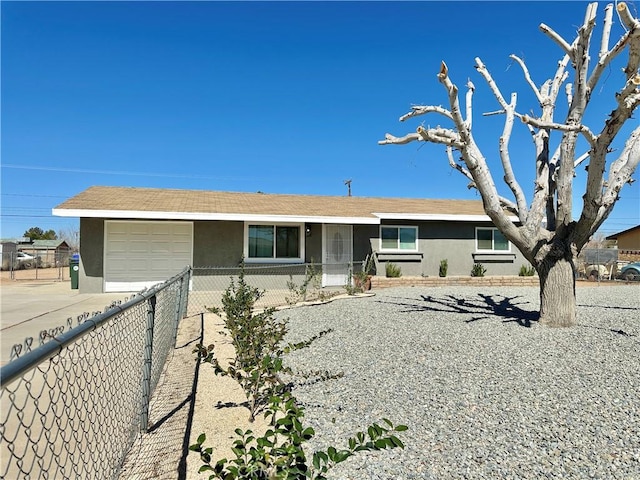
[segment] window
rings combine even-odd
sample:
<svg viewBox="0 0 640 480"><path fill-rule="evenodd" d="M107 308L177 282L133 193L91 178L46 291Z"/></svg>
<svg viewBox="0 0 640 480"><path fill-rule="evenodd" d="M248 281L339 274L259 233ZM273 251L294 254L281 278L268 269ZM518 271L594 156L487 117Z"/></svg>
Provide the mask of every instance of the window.
<svg viewBox="0 0 640 480"><path fill-rule="evenodd" d="M380 231L380 250L383 251L387 250L402 251L417 251L418 247L417 245L418 227L412 226L405 227L395 226L381 226Z"/></svg>
<svg viewBox="0 0 640 480"><path fill-rule="evenodd" d="M246 228L245 258L250 259L269 259L300 260L302 256L301 253L302 249L301 244L301 225L248 225Z"/></svg>
<svg viewBox="0 0 640 480"><path fill-rule="evenodd" d="M476 250L481 251L495 251L506 252L510 251L510 244L509 242L500 231L495 228L476 228Z"/></svg>

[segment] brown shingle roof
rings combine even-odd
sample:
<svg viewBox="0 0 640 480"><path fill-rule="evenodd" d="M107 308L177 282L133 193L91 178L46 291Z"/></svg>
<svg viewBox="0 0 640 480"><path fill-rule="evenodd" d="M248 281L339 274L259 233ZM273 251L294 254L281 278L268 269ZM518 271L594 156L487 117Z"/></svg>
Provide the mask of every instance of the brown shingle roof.
<svg viewBox="0 0 640 480"><path fill-rule="evenodd" d="M93 186L59 205L53 210L80 210L90 216L91 211L166 212L183 213L266 215L280 215L310 217L347 217L376 218L373 212L418 215L485 215L481 201L471 200L417 199L365 197L271 194L147 188Z"/></svg>

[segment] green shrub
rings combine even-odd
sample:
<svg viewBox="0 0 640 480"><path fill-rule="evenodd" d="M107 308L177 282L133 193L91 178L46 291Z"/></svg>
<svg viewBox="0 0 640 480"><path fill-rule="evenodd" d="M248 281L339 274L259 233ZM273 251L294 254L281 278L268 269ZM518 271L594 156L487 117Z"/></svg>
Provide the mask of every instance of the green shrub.
<svg viewBox="0 0 640 480"><path fill-rule="evenodd" d="M484 277L484 276L486 272L486 268L480 263L475 263L472 268L471 272L471 276L474 277Z"/></svg>
<svg viewBox="0 0 640 480"><path fill-rule="evenodd" d="M203 463L198 473L210 472L209 480L253 479L257 480L276 479L298 480L307 479L326 479L325 475L330 468L352 456L359 451L377 451L389 448L404 448L403 443L394 434L408 429L403 425L394 426L388 419L383 419L384 427L376 423L368 427L366 432L360 432L347 440L347 448L339 450L332 446L323 451L315 451L310 465L302 444L315 436L314 428L303 426L304 408L297 405L294 397L288 392L280 397L275 396L270 399L269 407L265 413L271 426L263 436L255 438L251 430L243 431L239 429L234 430L237 436L232 449L235 458L231 460L224 458L212 465L213 451L211 447L205 447L206 436L203 432L189 449L198 453Z"/></svg>
<svg viewBox="0 0 640 480"><path fill-rule="evenodd" d="M386 273L386 277L395 278L401 277L402 273L401 272L401 268L393 263L389 262L388 264L387 262L385 269Z"/></svg>
<svg viewBox="0 0 640 480"><path fill-rule="evenodd" d="M232 279L222 298L225 325L229 332L236 355L227 368L222 367L215 355L214 345L205 346L198 343L193 351L197 356L198 360L213 365L215 374L232 376L242 387L248 400L251 421L255 420L255 415L265 407L272 396L282 394L287 387L280 378L280 373L291 373L283 364L283 354L305 347L332 330L324 330L309 340L294 344L281 345L288 330L286 320L277 320L274 316L275 308L267 308L258 313L254 312L255 302L265 293L247 284L244 278L244 265L242 265L237 282ZM211 312L219 315L223 313L217 308L209 308Z"/></svg>
<svg viewBox="0 0 640 480"><path fill-rule="evenodd" d="M441 277L445 277L447 276L448 266L448 260L446 259L444 259L440 261L439 272L439 276Z"/></svg>
<svg viewBox="0 0 640 480"><path fill-rule="evenodd" d="M519 272L519 276L534 276L535 272L535 268L533 266L529 265L522 265L520 268Z"/></svg>
<svg viewBox="0 0 640 480"><path fill-rule="evenodd" d="M330 468L360 451L374 451L405 446L394 434L408 429L403 425L394 426L388 419L383 419L384 427L375 423L347 440L347 448L339 450L332 446L323 451L315 451L310 465L303 444L315 435L313 428L303 426L304 409L298 405L290 390L290 385L285 385L279 378L279 372L293 373L282 365L282 356L291 351L308 346L316 339L332 331L323 331L309 340L280 347L287 330L286 321L277 321L273 315L274 309L266 309L261 313L254 313L255 302L265 293L245 283L243 264L237 283L233 279L223 296L225 323L231 335L236 357L225 370L214 356L214 346L196 345L194 351L200 361L212 363L216 374L231 376L241 384L249 401L250 421L254 420L257 412L263 410L270 426L263 436L256 438L251 430L235 429L237 437L232 448L235 458L230 460L223 458L213 464L213 448L204 446L207 437L203 432L189 449L198 453L203 463L198 473L210 472L209 480L253 479L257 480L278 479L296 480L311 479L326 479L325 474ZM339 378L342 374L332 375L327 372L311 372L320 380ZM212 313L221 314L220 309L212 308Z"/></svg>

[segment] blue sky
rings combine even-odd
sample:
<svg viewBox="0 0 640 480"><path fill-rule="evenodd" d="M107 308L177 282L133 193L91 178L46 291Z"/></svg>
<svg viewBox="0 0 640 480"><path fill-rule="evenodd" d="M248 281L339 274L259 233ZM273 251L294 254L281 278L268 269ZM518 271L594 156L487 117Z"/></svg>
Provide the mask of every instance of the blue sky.
<svg viewBox="0 0 640 480"><path fill-rule="evenodd" d="M397 119L415 104L447 104L446 94L436 77L441 60L446 60L451 78L463 92L468 77L475 83L474 134L492 165L498 158L497 138L502 129L502 118L480 115L498 108L484 81L473 68L476 55L484 61L506 96L519 91L519 112L537 111L520 69L508 57L512 52L524 58L537 85L552 76L561 51L537 29L542 21L571 40L584 17L585 2L10 2L2 1L2 100L1 237L16 237L32 226L56 230L73 229L78 222L50 216L53 207L90 186L101 185L302 194L346 195L345 180L351 179L353 196L479 198L478 193L466 189L467 180L449 167L443 147L413 143L405 146L377 146L386 132L402 136L420 125L448 125L444 119L434 114L401 124ZM640 224L640 181L623 189L620 202L601 230L606 235ZM517 124L510 148L515 169L528 196L533 182L533 146L524 127ZM620 68L611 68L592 100L592 126L598 132L602 119L613 107L612 91L622 84ZM581 208L582 169L578 174L573 216L577 217ZM505 195L501 171L494 170L494 178ZM622 30L616 18L613 39Z"/></svg>

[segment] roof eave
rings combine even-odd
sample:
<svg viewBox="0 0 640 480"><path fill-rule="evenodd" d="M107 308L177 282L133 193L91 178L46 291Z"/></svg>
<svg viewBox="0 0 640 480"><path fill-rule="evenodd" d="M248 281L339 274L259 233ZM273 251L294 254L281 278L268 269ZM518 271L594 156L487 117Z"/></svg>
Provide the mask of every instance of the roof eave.
<svg viewBox="0 0 640 480"><path fill-rule="evenodd" d="M54 208L52 212L53 216L68 217L91 218L130 219L163 220L187 220L232 221L272 222L291 223L323 223L346 224L371 224L376 225L380 223L380 219L376 217L345 217L298 215L254 214L226 213L196 212L172 212L150 211L110 210L99 210Z"/></svg>

